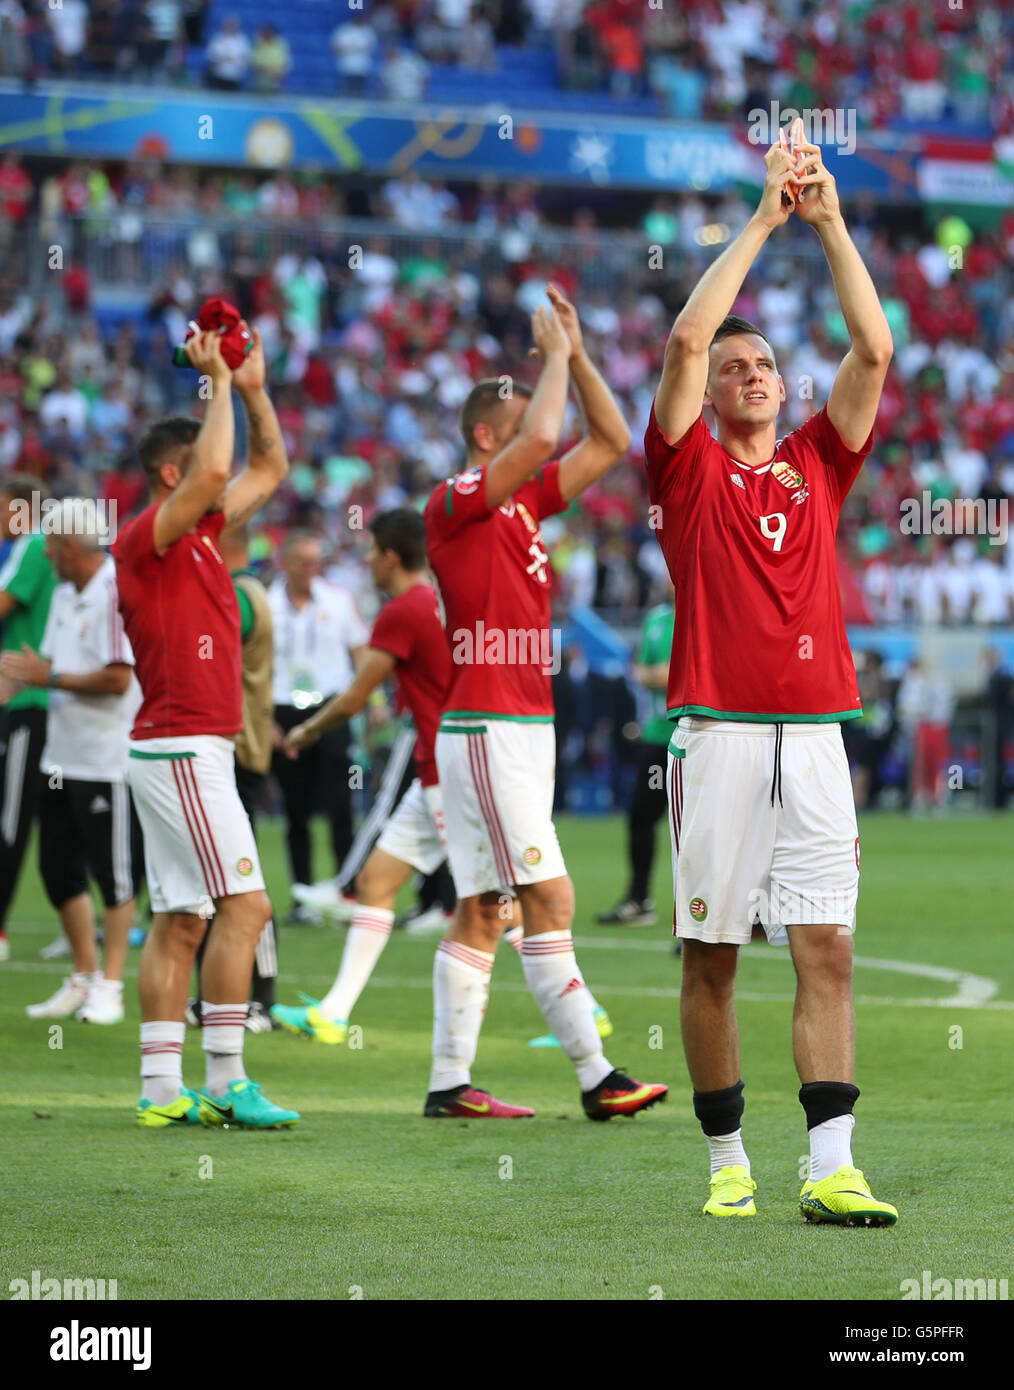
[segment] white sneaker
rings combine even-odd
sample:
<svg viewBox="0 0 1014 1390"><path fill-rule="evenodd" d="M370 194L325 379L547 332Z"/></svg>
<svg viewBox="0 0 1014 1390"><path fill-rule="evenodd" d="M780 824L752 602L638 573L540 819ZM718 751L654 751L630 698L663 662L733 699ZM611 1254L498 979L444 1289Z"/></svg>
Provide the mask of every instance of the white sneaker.
<svg viewBox="0 0 1014 1390"><path fill-rule="evenodd" d="M404 928L406 934L429 934L437 931L445 932L454 920L454 913L447 914L439 905L435 905L409 921Z"/></svg>
<svg viewBox="0 0 1014 1390"><path fill-rule="evenodd" d="M39 951L40 957L47 960L68 957L72 954L71 945L65 934L61 933L53 942Z"/></svg>
<svg viewBox="0 0 1014 1390"><path fill-rule="evenodd" d="M73 975L65 979L60 989L46 1001L26 1007L26 1014L32 1018L59 1018L71 1016L85 1003L89 993L90 977L86 975Z"/></svg>
<svg viewBox="0 0 1014 1390"><path fill-rule="evenodd" d="M5 934L0 934L0 963L9 960L10 952L9 940Z"/></svg>
<svg viewBox="0 0 1014 1390"><path fill-rule="evenodd" d="M125 1012L121 982L109 981L101 978L93 981L84 1004L79 1008L75 1015L77 1020L97 1024L114 1024L123 1021Z"/></svg>
<svg viewBox="0 0 1014 1390"><path fill-rule="evenodd" d="M342 893L339 886L335 880L325 880L312 885L296 883L292 885L292 896L294 901L310 910L343 920L351 917L357 905L356 899L348 897Z"/></svg>

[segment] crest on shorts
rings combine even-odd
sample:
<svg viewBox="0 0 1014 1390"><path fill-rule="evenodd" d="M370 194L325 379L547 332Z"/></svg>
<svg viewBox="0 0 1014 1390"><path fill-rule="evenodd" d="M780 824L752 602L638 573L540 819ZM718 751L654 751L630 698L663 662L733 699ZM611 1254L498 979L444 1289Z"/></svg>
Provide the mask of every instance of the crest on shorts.
<svg viewBox="0 0 1014 1390"><path fill-rule="evenodd" d="M249 876L253 870L253 864L250 858L246 857L242 857L237 862L236 868L239 873L244 876Z"/></svg>
<svg viewBox="0 0 1014 1390"><path fill-rule="evenodd" d="M538 865L541 861L542 853L536 846L530 846L524 852L522 857L525 863L530 866Z"/></svg>
<svg viewBox="0 0 1014 1390"><path fill-rule="evenodd" d="M707 916L708 910L706 902L701 897L693 897L688 904L690 914L695 921L702 922Z"/></svg>

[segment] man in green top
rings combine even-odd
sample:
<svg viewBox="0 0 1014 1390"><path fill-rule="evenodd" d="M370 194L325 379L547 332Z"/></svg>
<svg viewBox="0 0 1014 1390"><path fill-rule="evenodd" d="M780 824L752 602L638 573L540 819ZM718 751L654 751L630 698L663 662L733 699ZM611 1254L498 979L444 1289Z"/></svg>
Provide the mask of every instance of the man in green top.
<svg viewBox="0 0 1014 1390"><path fill-rule="evenodd" d="M1 733L0 738L0 962L10 957L5 920L15 891L29 834L37 811L41 784L40 761L45 740L49 689L17 685L0 680ZM33 496L38 495L39 507L49 494L46 486L33 476L11 473L0 478L0 535L13 541L0 573L0 650L19 652L25 647L37 652L43 637L57 577L44 551L44 536L29 533L26 522L31 513Z"/></svg>
<svg viewBox="0 0 1014 1390"><path fill-rule="evenodd" d="M628 892L615 908L598 916L598 923L633 926L652 925L655 921L655 904L648 894L654 856L657 821L667 812L666 775L667 749L673 726L666 717L666 690L674 626L674 605L671 597L667 602L651 610L644 621L634 666L634 679L649 691L650 714L643 724L633 797L628 817L628 855L632 873Z"/></svg>

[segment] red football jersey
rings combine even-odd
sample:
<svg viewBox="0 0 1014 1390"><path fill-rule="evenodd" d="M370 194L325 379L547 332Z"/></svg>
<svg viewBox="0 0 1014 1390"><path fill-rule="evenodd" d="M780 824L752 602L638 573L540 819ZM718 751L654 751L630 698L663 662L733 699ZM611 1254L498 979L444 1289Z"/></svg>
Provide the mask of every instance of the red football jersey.
<svg viewBox="0 0 1014 1390"><path fill-rule="evenodd" d="M144 696L130 736L135 740L193 735L235 736L242 728L241 642L238 603L228 569L215 544L224 524L223 512L203 515L194 531L182 536L159 557L153 542L154 519L159 503L154 503L122 528L110 551L116 562L120 612L135 656L135 669Z"/></svg>
<svg viewBox="0 0 1014 1390"><path fill-rule="evenodd" d="M840 508L872 445L872 435L857 453L848 449L823 410L777 443L771 462L753 467L740 463L720 445L700 417L675 446L666 442L659 429L653 407L644 442L651 503L661 509L656 531L675 587L675 627L667 695L668 715L697 714L747 721L829 722L858 717L862 713L854 665L846 635L838 581L835 536Z"/></svg>
<svg viewBox="0 0 1014 1390"><path fill-rule="evenodd" d="M539 521L568 507L560 493L558 460L548 463L507 502L491 510L486 503L484 468L471 469L437 486L425 510L428 555L444 603L446 636L451 650L452 681L443 712L450 715L495 714L505 717L552 720L554 711L550 672L555 656L550 614L551 572Z"/></svg>
<svg viewBox="0 0 1014 1390"><path fill-rule="evenodd" d="M409 709L417 732L414 756L421 783L425 786L437 785L438 779L434 750L435 737L451 678L451 659L440 615L437 595L432 585L419 583L388 601L377 616L369 642L370 646L394 656L398 710Z"/></svg>

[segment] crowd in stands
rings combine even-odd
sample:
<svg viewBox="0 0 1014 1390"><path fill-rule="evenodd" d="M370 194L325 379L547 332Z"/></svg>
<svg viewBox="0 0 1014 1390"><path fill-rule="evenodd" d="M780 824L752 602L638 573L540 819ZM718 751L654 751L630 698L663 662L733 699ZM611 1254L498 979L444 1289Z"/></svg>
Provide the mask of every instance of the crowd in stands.
<svg viewBox="0 0 1014 1390"><path fill-rule="evenodd" d="M205 294L229 295L263 335L280 415L294 468L265 517L266 550L293 523L324 528L341 567L359 539L340 523L347 509L418 505L464 458L455 413L476 377L530 374L528 319L551 278L578 302L590 350L620 398L634 438L630 458L586 494L574 514L546 526L563 599L629 619L667 593L661 554L649 526L640 444L670 324L704 265L697 234L723 217L732 233L749 211L737 198L673 197L650 206L637 233L611 234L586 210L576 213L566 240L555 240L534 188L488 184L455 191L409 174L376 188L354 237L332 219L344 210L335 182L279 175L205 175L153 166L48 165L36 179L11 155L0 164L0 214L12 268L32 239L68 247L68 259L34 292L17 269L0 280L0 470L15 467L42 475L58 494L101 492L129 516L144 494L133 446L148 422L167 410L199 410L192 373L171 366L172 349ZM1014 214L996 233L975 233L955 220L893 243L869 206L851 212L851 223L885 305L897 347L879 415L876 446L845 507L840 532L841 577L848 621L998 625L1014 622L1014 545L1006 544L1006 511L1014 491ZM802 225L779 256L775 244L748 281L736 310L765 327L786 383L785 427L797 425L826 399L847 341L825 262ZM154 281L138 266L157 248L164 270ZM664 265L650 270L647 245L664 247ZM977 515L959 506L931 509L958 498L981 503ZM118 316L107 312L108 281L116 282ZM135 309L124 308L124 291L133 283Z"/></svg>
<svg viewBox="0 0 1014 1390"><path fill-rule="evenodd" d="M326 0L294 0L264 23L264 8L237 2L230 13L204 0L73 0L0 0L0 77L67 77L125 81L196 81L221 90L267 92L319 89L294 59L285 31L290 18L310 27L316 48L331 46L335 94L415 101L430 95L440 73L449 68L508 79L519 50L548 55L547 85L646 101L645 109L685 118L742 119L778 94L783 107L854 110L863 126L879 127L898 120L989 125L998 133L1014 132L1014 8L1000 0L964 5L941 0L685 0L655 7L640 0L368 0L365 12L330 6Z"/></svg>

